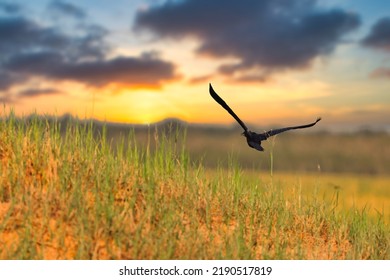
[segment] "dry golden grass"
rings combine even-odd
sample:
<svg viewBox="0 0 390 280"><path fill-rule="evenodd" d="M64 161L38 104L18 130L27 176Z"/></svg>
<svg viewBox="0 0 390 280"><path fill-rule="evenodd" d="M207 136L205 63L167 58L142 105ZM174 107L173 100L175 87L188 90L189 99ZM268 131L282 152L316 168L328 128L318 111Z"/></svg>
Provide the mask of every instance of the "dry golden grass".
<svg viewBox="0 0 390 280"><path fill-rule="evenodd" d="M362 191L341 176L313 178L295 175L293 180L286 175L255 174L241 169L233 157L228 160L226 168L206 169L202 163L192 163L180 139L184 134L179 131L148 136L159 144L142 147L133 135L117 140L118 144L113 147L108 143L103 129L100 137L94 137L91 124L70 123L61 137L59 124L50 124L43 119L17 120L12 115L0 122L0 258L5 259L390 259L390 228L384 217L388 214L384 208L382 215L370 213L358 203L351 205L343 202L345 194L351 193L356 195L356 201L364 200L372 182L369 177L365 177L367 188ZM335 185L327 188L328 181ZM384 185L388 184L388 179L383 179ZM383 187L377 186L374 191L378 191ZM388 195L387 191L377 197Z"/></svg>

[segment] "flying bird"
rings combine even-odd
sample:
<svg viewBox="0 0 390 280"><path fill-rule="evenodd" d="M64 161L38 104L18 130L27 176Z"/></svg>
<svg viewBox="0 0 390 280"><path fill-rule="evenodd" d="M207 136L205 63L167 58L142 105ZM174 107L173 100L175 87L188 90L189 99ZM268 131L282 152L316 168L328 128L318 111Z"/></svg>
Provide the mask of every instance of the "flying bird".
<svg viewBox="0 0 390 280"><path fill-rule="evenodd" d="M246 137L248 145L253 148L259 151L264 151L264 149L261 145L261 141L263 141L270 137L275 135L289 130L306 128L311 127L321 120L320 116L315 122L308 124L304 125L287 127L283 128L273 129L263 133L258 133L250 131L245 124L241 120L219 95L213 89L211 84L209 84L209 90L211 97L225 109L241 126L245 131L241 134Z"/></svg>

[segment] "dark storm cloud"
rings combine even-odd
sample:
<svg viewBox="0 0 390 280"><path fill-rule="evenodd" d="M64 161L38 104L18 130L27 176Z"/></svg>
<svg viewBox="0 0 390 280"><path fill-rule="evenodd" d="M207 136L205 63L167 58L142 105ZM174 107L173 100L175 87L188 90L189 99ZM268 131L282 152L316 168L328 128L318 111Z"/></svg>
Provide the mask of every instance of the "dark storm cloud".
<svg viewBox="0 0 390 280"><path fill-rule="evenodd" d="M82 9L74 5L61 1L53 1L49 3L48 8L50 11L56 14L68 16L73 17L77 19L84 19L86 16L86 12Z"/></svg>
<svg viewBox="0 0 390 280"><path fill-rule="evenodd" d="M22 8L18 5L13 3L5 2L0 1L0 10L3 10L4 12L12 14L13 13L18 13L21 9Z"/></svg>
<svg viewBox="0 0 390 280"><path fill-rule="evenodd" d="M104 36L108 33L105 29L99 26L93 25L87 26L78 31L83 34L76 36L70 36L66 35L57 29L49 27L43 27L28 19L20 17L8 17L0 18L0 49L3 59L14 54L30 52L37 50L43 50L52 49L61 50L70 59L76 59L99 58L104 56L108 48L104 41Z"/></svg>
<svg viewBox="0 0 390 280"><path fill-rule="evenodd" d="M22 17L2 17L0 20L0 52L2 52L2 57L6 56L10 54L35 48L58 48L69 44L69 38L59 33L55 29L40 27L34 22Z"/></svg>
<svg viewBox="0 0 390 280"><path fill-rule="evenodd" d="M144 10L138 12L135 22L135 30L147 29L162 37L171 37L178 38L190 36L200 39L200 46L196 52L218 57L234 57L240 59L240 63L225 65L220 68L220 72L226 74L233 74L243 70L258 68L265 72L259 75L259 79L264 78L264 73L273 70L305 67L316 57L331 53L340 41L342 36L358 27L361 19L355 14L349 13L340 9L322 9L316 6L316 2L309 0L266 0L262 1L254 0L231 1L221 0L184 0L182 1L168 1L164 4Z"/></svg>
<svg viewBox="0 0 390 280"><path fill-rule="evenodd" d="M31 75L46 74L51 75L51 70L65 63L64 59L61 54L54 51L41 51L39 52L33 52L25 53L13 56L5 63L3 65L5 69L12 73L27 74Z"/></svg>
<svg viewBox="0 0 390 280"><path fill-rule="evenodd" d="M112 48L104 41L108 31L99 25L85 24L78 30L77 35L69 35L57 28L43 26L27 18L19 16L15 17L0 17L0 89L7 90L13 86L28 81L29 78L38 77L55 80L66 80L79 82L92 86L105 86L112 83L118 83L130 86L158 86L164 81L176 78L175 67L172 63L162 60L155 54L144 54L138 57L121 57L107 58Z"/></svg>
<svg viewBox="0 0 390 280"><path fill-rule="evenodd" d="M17 56L10 60L5 64L5 68L12 72L21 73L29 76L33 75L53 79L78 81L93 86L103 86L112 83L116 83L124 85L140 85L159 86L162 81L173 79L177 76L174 73L174 65L168 62L159 59L156 55L146 54L139 57L118 57L107 60L103 60L79 62L68 62L61 54L54 52L36 52Z"/></svg>
<svg viewBox="0 0 390 280"><path fill-rule="evenodd" d="M12 75L6 71L5 71L0 68L0 91L3 90L5 90L12 86L14 84L18 82L18 80L16 76Z"/></svg>
<svg viewBox="0 0 390 280"><path fill-rule="evenodd" d="M76 64L68 64L58 68L53 74L57 78L64 79L75 80L92 85L99 86L114 83L131 86L134 85L140 85L159 86L162 81L170 80L175 78L175 68L173 64L162 60L157 57L146 54L139 57L117 57L113 59L107 60L80 63Z"/></svg>
<svg viewBox="0 0 390 280"><path fill-rule="evenodd" d="M390 51L390 17L385 17L380 19L372 26L372 27L369 34L362 40L362 44L368 47L378 48L383 50Z"/></svg>

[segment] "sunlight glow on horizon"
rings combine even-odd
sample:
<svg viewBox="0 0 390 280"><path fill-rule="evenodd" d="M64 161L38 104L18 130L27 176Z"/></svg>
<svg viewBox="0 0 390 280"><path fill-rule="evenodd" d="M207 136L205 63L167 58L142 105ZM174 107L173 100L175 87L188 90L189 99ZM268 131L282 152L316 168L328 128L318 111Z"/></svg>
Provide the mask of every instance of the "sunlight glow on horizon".
<svg viewBox="0 0 390 280"><path fill-rule="evenodd" d="M15 0L16 13L0 7L0 27L17 26L26 33L13 34L5 32L0 39L3 57L0 63L0 100L20 116L34 113L56 115L70 114L78 117L134 124L149 124L168 119L179 119L189 123L236 125L235 120L209 96L208 84L212 83L215 90L245 123L263 126L278 123L288 124L323 117L321 125L343 123L354 126L390 126L389 69L389 49L374 45L368 46L362 43L378 21L389 17L380 6L373 5L366 11L367 5L354 0L330 1L325 4L308 3L308 7L300 6L296 0L290 2L295 9L278 14L271 11L284 8L274 1L264 8L264 27L255 16L242 20L250 11L251 7L226 1L216 25L211 28L207 23L217 15L202 14L209 8L194 0L183 1L182 7L173 1L169 14L164 8L165 1L121 1L113 5L97 0L102 5L66 0L74 12L58 7L56 11L51 10L48 1L39 0L33 5L27 1ZM184 7L197 7L196 15L176 26L174 22L182 20L180 10ZM307 28L302 16L307 14L318 20L317 27ZM346 20L330 28L324 19L334 20L335 16ZM291 18L285 15L290 12L300 20L295 28L288 24ZM236 21L246 27L234 31ZM289 38L281 38L281 34L297 34ZM145 21L137 26L137 16ZM275 22L282 22L278 28L274 30ZM385 7L390 3L376 0ZM198 22L199 16L206 18L204 22ZM236 13L237 6L244 10ZM145 15L147 11L158 11Z"/></svg>
<svg viewBox="0 0 390 280"><path fill-rule="evenodd" d="M189 85L184 82L179 84L168 84L157 90L138 89L134 90L124 87L114 87L97 90L78 86L73 83L66 84L72 93L65 96L50 96L31 98L31 102L18 103L18 110L15 110L18 115L27 115L36 111L45 114L54 114L58 116L69 113L80 118L93 118L103 121L136 124L150 124L171 118L179 119L191 123L197 123L231 125L235 123L234 119L218 104L210 96L208 90L208 83ZM299 121L310 120L319 116L326 117L328 113L318 105L311 104L311 100L331 97L334 87L321 81L303 82L293 76L285 75L276 82L271 82L260 85L248 85L243 88L239 85L228 85L218 79L213 84L214 88L240 117L244 122L261 126L278 123L289 123L288 119ZM354 110L347 106L340 106L332 110L332 116L339 118L346 118L346 115L352 114ZM386 105L367 105L367 111L385 110ZM59 104L64 104L60 107L55 106Z"/></svg>

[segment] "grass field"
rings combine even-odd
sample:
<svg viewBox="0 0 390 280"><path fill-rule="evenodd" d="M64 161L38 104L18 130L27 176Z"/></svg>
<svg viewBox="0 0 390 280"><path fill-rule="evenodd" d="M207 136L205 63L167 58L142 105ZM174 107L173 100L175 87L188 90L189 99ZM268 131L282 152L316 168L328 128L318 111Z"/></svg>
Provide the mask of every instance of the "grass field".
<svg viewBox="0 0 390 280"><path fill-rule="evenodd" d="M207 162L207 152L194 159L188 150L194 145L194 136L179 129L159 133L152 130L142 137L131 131L110 141L104 126L96 132L92 123L68 122L66 124L37 117L19 120L11 112L0 120L0 259L390 259L390 180L380 166L373 173L377 175L329 174L324 172L328 155L320 153L317 157L325 163L313 162L314 169L293 174L281 172L279 149L286 149L283 145L274 145L272 153L255 154L271 160L259 172L256 166L241 165L240 155L229 153L219 164Z"/></svg>

